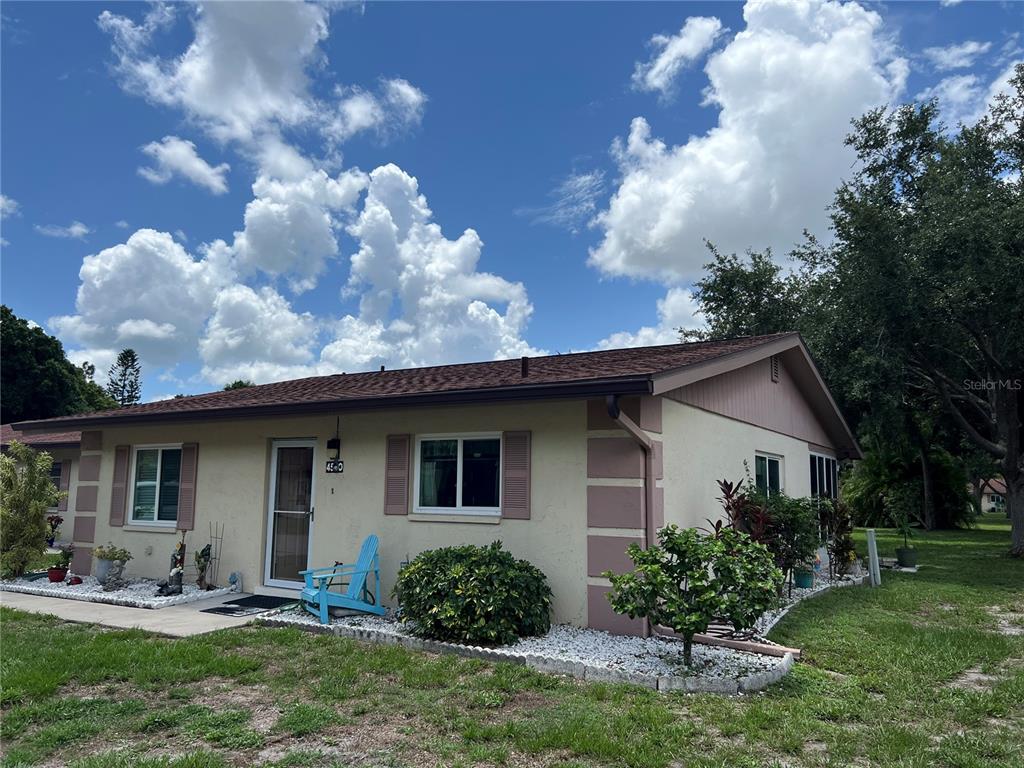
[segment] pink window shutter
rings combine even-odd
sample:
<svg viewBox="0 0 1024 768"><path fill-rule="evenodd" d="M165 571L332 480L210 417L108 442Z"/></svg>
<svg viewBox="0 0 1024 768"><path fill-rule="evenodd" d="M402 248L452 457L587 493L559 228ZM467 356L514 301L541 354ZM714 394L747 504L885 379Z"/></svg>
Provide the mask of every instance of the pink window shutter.
<svg viewBox="0 0 1024 768"><path fill-rule="evenodd" d="M503 467L501 497L501 517L512 519L531 519L531 432L527 431L503 432L502 439L502 455Z"/></svg>
<svg viewBox="0 0 1024 768"><path fill-rule="evenodd" d="M61 471L59 481L59 491L66 494L59 500L57 510L63 512L68 510L68 496L66 495L69 489L70 482L71 464L71 460L66 460L61 463Z"/></svg>
<svg viewBox="0 0 1024 768"><path fill-rule="evenodd" d="M411 461L410 457L411 435L388 435L387 439L385 479L384 515L407 515L409 503L410 469Z"/></svg>
<svg viewBox="0 0 1024 768"><path fill-rule="evenodd" d="M111 505L109 522L112 527L119 527L124 525L127 496L127 488L130 453L130 446L121 445L115 448L115 456L111 498Z"/></svg>
<svg viewBox="0 0 1024 768"><path fill-rule="evenodd" d="M181 463L179 487L179 502L177 524L178 530L193 530L195 520L197 467L198 463L198 443L187 443L182 445Z"/></svg>

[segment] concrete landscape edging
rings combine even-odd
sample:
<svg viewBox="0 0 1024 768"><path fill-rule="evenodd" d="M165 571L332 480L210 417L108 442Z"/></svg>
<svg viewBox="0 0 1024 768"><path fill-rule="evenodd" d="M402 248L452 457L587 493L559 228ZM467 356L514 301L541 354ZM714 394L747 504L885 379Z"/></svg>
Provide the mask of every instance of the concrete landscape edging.
<svg viewBox="0 0 1024 768"><path fill-rule="evenodd" d="M591 682L635 685L662 692L712 693L722 695L732 695L759 691L779 681L792 669L794 658L792 653L786 653L779 664L771 669L737 679L720 677L682 676L658 676L636 673L532 654L521 654L499 649L472 646L407 636L365 628L337 625L301 624L276 618L272 615L254 618L259 625L278 627L292 627L319 634L331 634L363 642L387 645L398 645L412 650L443 654L451 654L494 662L505 662L524 665L539 672L561 675Z"/></svg>

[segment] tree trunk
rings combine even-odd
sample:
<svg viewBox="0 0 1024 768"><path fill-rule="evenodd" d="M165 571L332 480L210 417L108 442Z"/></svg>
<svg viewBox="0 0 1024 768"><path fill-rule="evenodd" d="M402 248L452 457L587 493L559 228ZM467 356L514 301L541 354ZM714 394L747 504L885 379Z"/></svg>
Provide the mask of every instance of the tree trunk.
<svg viewBox="0 0 1024 768"><path fill-rule="evenodd" d="M934 530L938 525L936 518L933 489L933 483L931 463L927 447L922 441L919 445L919 455L922 475L923 495L923 527L927 530Z"/></svg>
<svg viewBox="0 0 1024 768"><path fill-rule="evenodd" d="M688 636L683 638L684 648L684 663L688 668L691 664L692 646L693 643L692 636Z"/></svg>
<svg viewBox="0 0 1024 768"><path fill-rule="evenodd" d="M1024 557L1024 473L1019 471L1015 479L1006 478L1007 493L1006 498L1007 509L1011 523L1011 547L1010 554L1015 557Z"/></svg>

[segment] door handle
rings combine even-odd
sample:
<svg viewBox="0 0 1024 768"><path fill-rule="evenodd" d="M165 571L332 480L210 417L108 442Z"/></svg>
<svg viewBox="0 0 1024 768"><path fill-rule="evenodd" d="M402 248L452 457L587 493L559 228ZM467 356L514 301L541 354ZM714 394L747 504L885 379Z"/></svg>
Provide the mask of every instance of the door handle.
<svg viewBox="0 0 1024 768"><path fill-rule="evenodd" d="M315 517L315 506L311 506L310 510L308 514L310 521L313 521Z"/></svg>

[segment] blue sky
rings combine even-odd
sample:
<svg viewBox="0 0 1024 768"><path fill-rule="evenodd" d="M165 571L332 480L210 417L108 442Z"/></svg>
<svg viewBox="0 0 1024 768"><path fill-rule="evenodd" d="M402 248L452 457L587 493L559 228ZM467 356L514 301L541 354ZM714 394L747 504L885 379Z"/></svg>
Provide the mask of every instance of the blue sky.
<svg viewBox="0 0 1024 768"><path fill-rule="evenodd" d="M808 3L384 4L328 8L298 4L172 6L126 3L2 3L2 297L5 304L60 337L74 360L92 360L101 374L124 345L142 354L146 399L209 390L240 376L262 381L325 373L674 341L674 327L698 323L689 290L705 259L704 238L731 252L770 246L784 254L805 227L827 238L826 204L853 162L841 141L850 118L873 106L935 96L950 122L974 120L1023 54L1024 4Z"/></svg>

